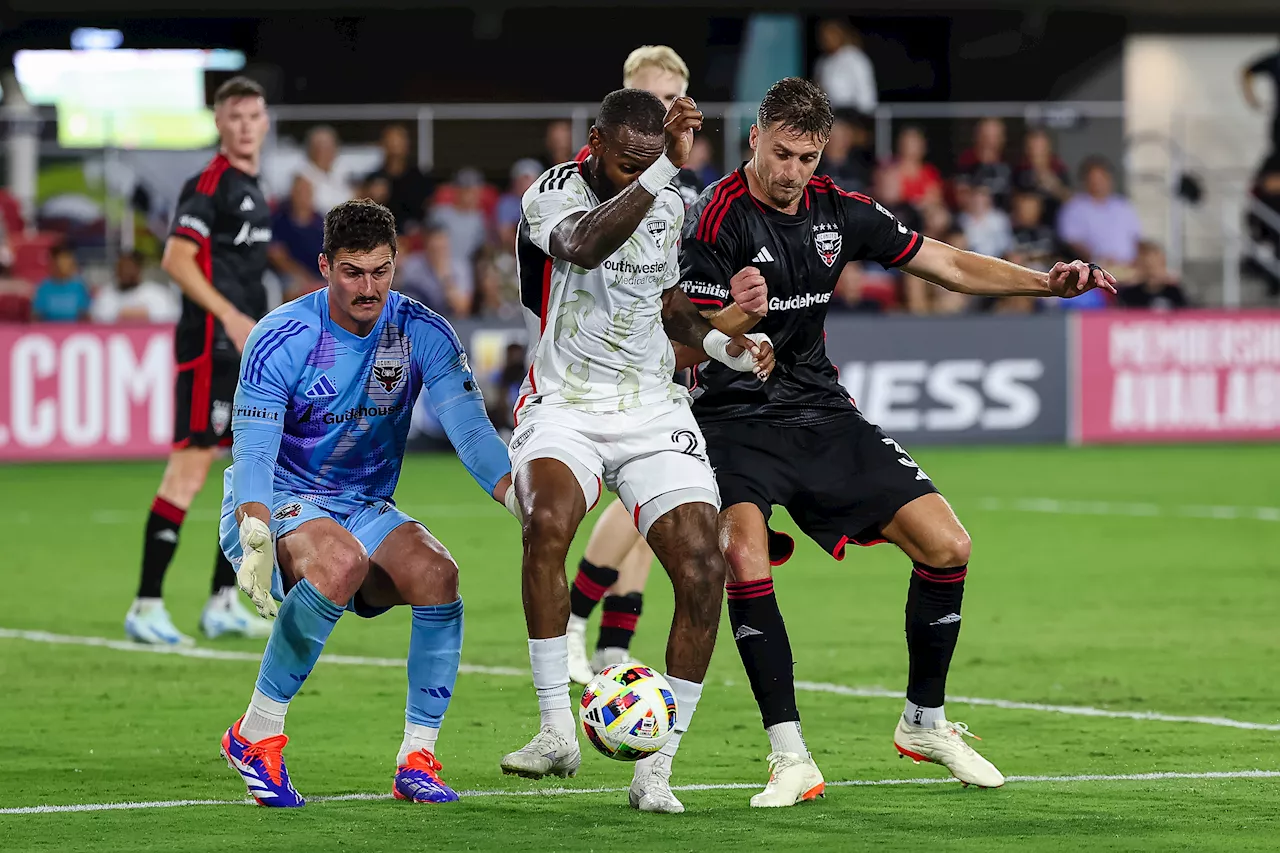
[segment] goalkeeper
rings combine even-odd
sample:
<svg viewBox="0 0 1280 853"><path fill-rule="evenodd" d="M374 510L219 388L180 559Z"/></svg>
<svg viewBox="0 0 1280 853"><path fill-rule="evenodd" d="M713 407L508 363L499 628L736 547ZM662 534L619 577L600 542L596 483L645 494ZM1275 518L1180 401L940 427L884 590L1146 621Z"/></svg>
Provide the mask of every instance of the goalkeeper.
<svg viewBox="0 0 1280 853"><path fill-rule="evenodd" d="M299 807L305 802L291 784L283 759L285 714L345 609L369 618L400 604L413 610L407 664L409 685L404 736L392 790L396 798L422 802L451 802L458 797L442 780L434 746L455 685L463 634L463 603L458 592L458 567L443 545L391 501L402 464L412 408L420 389L426 391L464 466L485 491L516 513L507 450L491 426L464 351L448 322L427 308L391 289L396 257L395 219L387 209L368 200L342 203L325 216L323 249L317 267L330 286L275 309L256 325L244 351L233 412L233 465L226 471L220 532L222 548L237 570L240 584L264 616L277 615L247 712L222 736L222 752L261 806Z"/></svg>

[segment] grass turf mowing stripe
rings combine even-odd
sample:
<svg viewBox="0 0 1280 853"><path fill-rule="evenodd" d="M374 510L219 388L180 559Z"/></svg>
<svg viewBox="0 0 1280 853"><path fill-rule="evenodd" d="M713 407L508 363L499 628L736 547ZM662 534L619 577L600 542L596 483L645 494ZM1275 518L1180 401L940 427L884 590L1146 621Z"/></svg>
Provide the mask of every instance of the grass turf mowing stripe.
<svg viewBox="0 0 1280 853"><path fill-rule="evenodd" d="M1021 784L1046 784L1188 780L1268 779L1280 778L1280 771L1243 770L1193 773L1181 772L1162 772L1108 775L1092 774L1052 776L1009 776L1007 782ZM234 800L186 800L31 806L14 808L0 808L0 815L19 815L174 808L198 806L237 806L254 805L253 801L247 798ZM505 791L501 790L459 791L461 797L499 797L568 796L594 794L624 793L628 788L615 787L574 788L557 787L532 790ZM957 783L953 778L924 777L913 779L854 780L827 782L827 787L876 787ZM672 791L754 790L761 786L757 783L672 785ZM391 794L357 793L351 794L308 798L308 803L391 800Z"/></svg>
<svg viewBox="0 0 1280 853"><path fill-rule="evenodd" d="M1024 711L1131 720L1196 724L1258 731L1280 731L1280 724L1250 722L1215 716L1191 715L1173 715L1144 711L1123 711L1084 706L1055 705L994 698L953 696L948 702ZM149 646L126 640L64 635L47 632L0 628L0 639L11 639L50 644L82 645L122 651L173 655L192 658L259 663L261 654L213 649L194 646ZM796 689L803 692L825 693L861 698L905 699L905 693L878 687L853 687L832 683L796 681ZM319 661L339 665L402 668L406 665L405 659L323 654ZM459 673L514 677L529 677L528 671L516 668L461 664Z"/></svg>

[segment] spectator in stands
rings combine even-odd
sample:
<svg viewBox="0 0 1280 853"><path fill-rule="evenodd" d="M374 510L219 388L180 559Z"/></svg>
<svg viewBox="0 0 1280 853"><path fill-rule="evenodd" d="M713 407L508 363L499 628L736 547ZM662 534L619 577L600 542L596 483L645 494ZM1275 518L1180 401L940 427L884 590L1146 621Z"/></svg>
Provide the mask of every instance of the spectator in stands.
<svg viewBox="0 0 1280 853"><path fill-rule="evenodd" d="M52 254L52 274L37 287L32 302L33 319L48 322L77 322L87 319L91 303L90 293L80 273L76 257L70 247L64 245L55 248Z"/></svg>
<svg viewBox="0 0 1280 853"><path fill-rule="evenodd" d="M384 128L381 138L383 161L379 168L365 177L366 191L372 199L388 207L395 216L397 231L401 235L420 228L427 215L427 205L435 189L433 181L419 169L412 158L409 132L403 125L393 124Z"/></svg>
<svg viewBox="0 0 1280 853"><path fill-rule="evenodd" d="M1035 191L1019 191L1014 195L1012 205L1012 243L1005 257L1009 260L1036 270L1047 272L1056 262L1060 255L1057 236L1053 228L1044 223L1044 197Z"/></svg>
<svg viewBox="0 0 1280 853"><path fill-rule="evenodd" d="M972 147L961 154L957 162L957 179L969 187L983 186L990 191L994 204L1001 209L1007 209L1013 183L1012 169L1005 160L1006 130L1004 122L997 118L984 118L975 126Z"/></svg>
<svg viewBox="0 0 1280 853"><path fill-rule="evenodd" d="M1261 57L1243 69L1241 79L1245 100L1254 110L1262 110L1263 106L1254 88L1254 83L1257 76L1268 76L1272 78L1274 98L1272 123L1270 135L1271 155L1280 155L1280 50Z"/></svg>
<svg viewBox="0 0 1280 853"><path fill-rule="evenodd" d="M865 115L873 114L878 104L878 92L873 65L864 50L861 34L844 17L823 20L818 26L817 39L822 55L815 63L813 79L827 94L834 109L853 109Z"/></svg>
<svg viewBox="0 0 1280 853"><path fill-rule="evenodd" d="M1165 253L1159 244L1149 241L1142 241L1139 246L1135 275L1136 283L1124 285L1118 288L1116 303L1122 307L1164 310L1187 308L1189 303L1178 277L1168 269Z"/></svg>
<svg viewBox="0 0 1280 853"><path fill-rule="evenodd" d="M469 314L474 317L495 320L511 320L520 316L520 307L514 276L507 277L502 266L498 262L501 254L495 247L485 246L477 256L475 266L475 287Z"/></svg>
<svg viewBox="0 0 1280 853"><path fill-rule="evenodd" d="M524 345L514 342L507 345L504 364L494 374L491 380L491 392L485 395L490 420L499 431L511 432L515 429L513 417L516 403L520 395L520 390L528 369L526 363L526 349Z"/></svg>
<svg viewBox="0 0 1280 853"><path fill-rule="evenodd" d="M699 185L704 188L723 177L721 169L713 163L713 150L710 142L706 136L695 136L692 149L684 168L693 172L696 176Z"/></svg>
<svg viewBox="0 0 1280 853"><path fill-rule="evenodd" d="M545 133L543 154L540 160L548 168L574 159L576 152L573 142L571 121L566 120L555 120L548 123Z"/></svg>
<svg viewBox="0 0 1280 853"><path fill-rule="evenodd" d="M317 259L323 247L323 234L324 218L316 211L312 185L307 178L300 174L293 179L288 199L278 207L272 218L272 241L268 248L268 256L271 266L280 277L285 288L286 299L291 299L323 287L325 282L320 278L317 267Z"/></svg>
<svg viewBox="0 0 1280 853"><path fill-rule="evenodd" d="M1024 142L1023 158L1015 172L1014 183L1015 189L1022 192L1034 192L1042 198L1041 210L1046 224L1055 221L1059 209L1072 195L1067 167L1054 151L1052 139L1047 130L1039 127L1028 132Z"/></svg>
<svg viewBox="0 0 1280 853"><path fill-rule="evenodd" d="M524 158L513 164L510 173L510 183L508 191L499 198L495 210L495 218L499 244L505 251L514 252L517 229L522 213L521 200L524 194L544 169L537 161L530 158Z"/></svg>
<svg viewBox="0 0 1280 853"><path fill-rule="evenodd" d="M399 261L393 284L402 292L442 314L453 317L468 316L472 299L471 278L464 263L458 260L451 249L449 233L444 227L429 225L425 231L423 247L419 250L408 253Z"/></svg>
<svg viewBox="0 0 1280 853"><path fill-rule="evenodd" d="M143 278L144 258L141 252L121 253L117 260L115 279L111 284L99 290L93 299L90 314L94 322L107 324L129 322L154 323L177 323L181 313L181 303L177 292L170 285Z"/></svg>
<svg viewBox="0 0 1280 853"><path fill-rule="evenodd" d="M827 145L822 154L821 173L828 175L844 190L856 192L869 192L875 166L874 156L870 146L870 135L859 116L846 111L836 113Z"/></svg>
<svg viewBox="0 0 1280 853"><path fill-rule="evenodd" d="M1253 195L1265 210L1258 212L1251 211L1245 220L1252 239L1267 248L1273 258L1280 259L1280 225L1276 224L1280 216L1280 152L1265 160L1254 180ZM1280 295L1280 278L1270 269L1250 260L1249 267L1262 276L1271 296ZM1267 210L1272 213L1265 216Z"/></svg>
<svg viewBox="0 0 1280 853"><path fill-rule="evenodd" d="M917 207L905 200L902 193L902 182L896 162L887 161L876 170L870 194L873 198L897 217L902 224L912 231L920 231L924 224L922 215Z"/></svg>
<svg viewBox="0 0 1280 853"><path fill-rule="evenodd" d="M895 165L900 183L900 192L904 201L918 208L943 205L943 185L939 170L925 159L927 155L927 141L922 131L916 126L906 126L900 132L897 140Z"/></svg>
<svg viewBox="0 0 1280 853"><path fill-rule="evenodd" d="M970 249L980 254L1003 258L1013 244L1012 228L1008 215L994 205L993 196L989 188L981 183L971 187L966 196L966 206L957 219L957 224L964 234Z"/></svg>
<svg viewBox="0 0 1280 853"><path fill-rule="evenodd" d="M473 278L471 266L478 250L490 240L489 227L481 204L484 181L483 175L475 168L465 167L456 174L452 183L454 191L451 205L436 205L430 221L446 230L454 257L465 271L463 280L460 284L469 294L473 289Z"/></svg>
<svg viewBox="0 0 1280 853"><path fill-rule="evenodd" d="M1102 157L1090 157L1081 166L1081 181L1084 191L1073 196L1062 208L1058 217L1058 234L1074 256L1099 264L1125 280L1125 269L1131 268L1137 257L1141 226L1135 209L1128 199L1116 193L1111 165Z"/></svg>
<svg viewBox="0 0 1280 853"><path fill-rule="evenodd" d="M326 125L318 125L309 130L305 139L306 159L299 171L312 184L316 210L323 215L339 204L352 198L354 194L352 187L346 176L337 169L336 162L339 151L339 141L335 129Z"/></svg>

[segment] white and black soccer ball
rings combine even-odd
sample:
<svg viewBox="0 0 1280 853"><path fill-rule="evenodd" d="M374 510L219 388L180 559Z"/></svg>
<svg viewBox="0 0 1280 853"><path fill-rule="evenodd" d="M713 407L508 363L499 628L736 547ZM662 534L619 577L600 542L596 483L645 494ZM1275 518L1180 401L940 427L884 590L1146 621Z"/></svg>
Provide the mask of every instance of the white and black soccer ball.
<svg viewBox="0 0 1280 853"><path fill-rule="evenodd" d="M607 668L595 676L585 689L580 703L579 716L582 728L588 740L604 756L623 761L635 761L657 752L666 744L674 730L677 708L673 690L664 677L649 667L633 662L625 662Z"/></svg>

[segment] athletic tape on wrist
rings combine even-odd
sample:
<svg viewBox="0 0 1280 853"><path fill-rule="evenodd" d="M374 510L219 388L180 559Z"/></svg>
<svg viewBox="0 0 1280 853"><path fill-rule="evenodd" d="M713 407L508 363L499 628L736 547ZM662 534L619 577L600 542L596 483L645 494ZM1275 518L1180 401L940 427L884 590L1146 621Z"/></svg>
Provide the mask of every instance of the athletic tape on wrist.
<svg viewBox="0 0 1280 853"><path fill-rule="evenodd" d="M671 162L665 153L642 173L638 180L642 187L648 192L656 197L663 187L669 185L679 173L680 169Z"/></svg>

